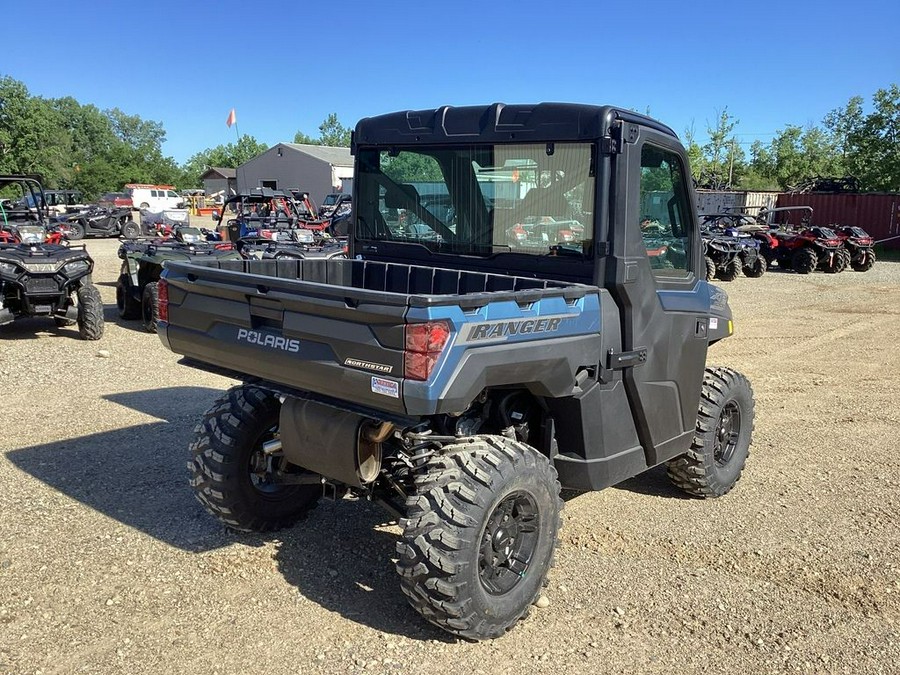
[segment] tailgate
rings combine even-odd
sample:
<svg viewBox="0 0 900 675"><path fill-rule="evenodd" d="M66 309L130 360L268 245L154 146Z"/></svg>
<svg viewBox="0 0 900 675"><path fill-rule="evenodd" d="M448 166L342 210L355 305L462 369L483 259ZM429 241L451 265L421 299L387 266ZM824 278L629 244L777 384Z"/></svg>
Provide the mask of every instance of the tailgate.
<svg viewBox="0 0 900 675"><path fill-rule="evenodd" d="M404 413L400 390L403 367L403 328L408 296L330 284L326 277L317 282L292 279L290 271L298 269L293 261L271 261L278 269L278 276L266 276L196 265L168 264L165 276L168 283L168 321L160 324L160 336L172 351L211 365L266 379L271 382L393 412Z"/></svg>

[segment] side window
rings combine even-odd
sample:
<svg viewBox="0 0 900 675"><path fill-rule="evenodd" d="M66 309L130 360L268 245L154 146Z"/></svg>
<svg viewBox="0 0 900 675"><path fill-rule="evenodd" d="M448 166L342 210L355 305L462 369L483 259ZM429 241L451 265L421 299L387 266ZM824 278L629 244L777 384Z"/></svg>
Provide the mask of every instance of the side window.
<svg viewBox="0 0 900 675"><path fill-rule="evenodd" d="M178 198L179 195L174 191L170 190L169 189L166 193L167 196L171 198Z"/></svg>
<svg viewBox="0 0 900 675"><path fill-rule="evenodd" d="M641 153L640 216L640 231L655 277L684 278L690 275L691 260L690 247L692 221L683 165L676 153L645 143Z"/></svg>

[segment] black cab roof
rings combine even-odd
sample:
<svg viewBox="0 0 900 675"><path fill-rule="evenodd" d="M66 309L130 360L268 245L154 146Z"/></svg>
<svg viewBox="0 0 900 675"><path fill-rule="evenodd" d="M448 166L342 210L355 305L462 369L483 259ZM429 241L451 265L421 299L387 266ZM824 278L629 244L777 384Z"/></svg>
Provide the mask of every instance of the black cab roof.
<svg viewBox="0 0 900 675"><path fill-rule="evenodd" d="M401 111L363 119L358 122L353 137L353 148L369 145L446 144L459 144L477 140L481 142L544 142L585 141L601 138L607 134L611 125L620 120L648 127L677 139L677 134L669 127L647 116L618 107L568 103L508 104L496 103L490 105L457 107L445 106L436 109Z"/></svg>

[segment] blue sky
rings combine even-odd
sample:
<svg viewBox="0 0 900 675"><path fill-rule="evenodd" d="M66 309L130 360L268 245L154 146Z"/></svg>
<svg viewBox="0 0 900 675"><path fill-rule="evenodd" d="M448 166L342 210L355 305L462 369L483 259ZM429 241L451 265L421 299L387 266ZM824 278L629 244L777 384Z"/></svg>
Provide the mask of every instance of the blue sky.
<svg viewBox="0 0 900 675"><path fill-rule="evenodd" d="M814 123L858 93L868 102L876 89L900 82L900 2L820 0L742 3L710 2L501 1L411 2L403 1L259 2L59 2L47 0L26 21L16 19L17 47L3 49L0 72L25 82L32 94L53 97L67 96L162 122L168 134L163 151L180 162L199 150L234 140L236 134L224 124L230 108L235 107L240 131L268 144L291 140L298 129L317 137L319 123L333 111L347 127L366 116L401 109L500 102L565 101L619 105L650 113L682 134L691 123L702 142L706 127L725 106L737 118L740 141L767 140L784 125Z"/></svg>

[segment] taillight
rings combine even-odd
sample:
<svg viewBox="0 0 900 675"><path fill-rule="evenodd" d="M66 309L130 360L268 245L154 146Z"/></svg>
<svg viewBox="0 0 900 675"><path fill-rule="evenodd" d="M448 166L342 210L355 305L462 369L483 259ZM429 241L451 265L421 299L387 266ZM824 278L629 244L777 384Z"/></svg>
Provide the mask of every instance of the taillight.
<svg viewBox="0 0 900 675"><path fill-rule="evenodd" d="M159 321L168 322L168 282L163 278L157 282L158 306L158 315Z"/></svg>
<svg viewBox="0 0 900 675"><path fill-rule="evenodd" d="M438 359L450 336L450 325L444 321L407 324L405 330L404 375L408 379L423 381L428 380Z"/></svg>

